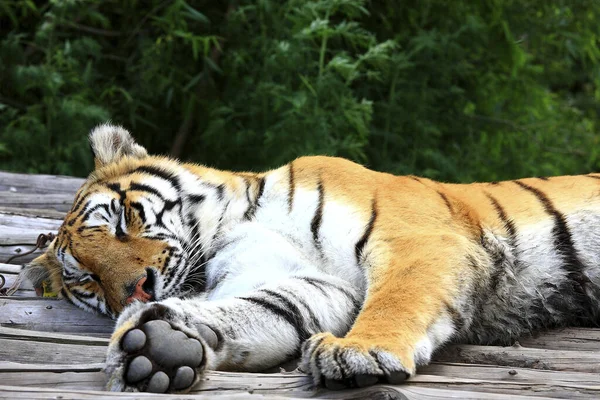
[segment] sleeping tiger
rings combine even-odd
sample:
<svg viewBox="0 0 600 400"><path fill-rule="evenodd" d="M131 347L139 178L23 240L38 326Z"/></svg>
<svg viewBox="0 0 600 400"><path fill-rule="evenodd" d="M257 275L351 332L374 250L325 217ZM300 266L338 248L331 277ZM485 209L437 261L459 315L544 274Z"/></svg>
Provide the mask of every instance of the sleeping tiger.
<svg viewBox="0 0 600 400"><path fill-rule="evenodd" d="M416 366L428 363L434 351L452 339L484 344L507 344L519 336L547 327L570 324L595 324L598 320L600 237L600 175L521 179L512 181L462 185L439 183L428 179L375 172L342 158L303 157L267 173L234 173L150 155L121 126L101 125L90 133L96 168L79 191L56 237L45 253L25 267L24 273L37 287L45 280L66 299L85 309L118 317L107 355L108 389L116 391L185 392L198 382L204 370L261 371L300 356L300 369L328 388L361 387L381 382L398 383L415 374Z"/></svg>

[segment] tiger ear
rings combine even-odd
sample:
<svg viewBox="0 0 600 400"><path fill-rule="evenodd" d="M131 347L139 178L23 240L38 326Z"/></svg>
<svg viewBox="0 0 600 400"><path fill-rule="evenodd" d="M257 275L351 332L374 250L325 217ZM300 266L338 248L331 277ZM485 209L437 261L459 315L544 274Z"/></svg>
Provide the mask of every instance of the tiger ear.
<svg viewBox="0 0 600 400"><path fill-rule="evenodd" d="M53 257L49 256L49 252L46 252L25 265L20 274L20 279L26 279L30 281L38 294L41 294L41 290L44 286L44 291L59 293L62 287L61 266L59 262Z"/></svg>
<svg viewBox="0 0 600 400"><path fill-rule="evenodd" d="M104 166L118 161L126 156L136 158L144 158L148 156L146 149L135 142L130 133L122 127L105 123L92 130L89 136L90 143L95 160L95 167L98 169Z"/></svg>

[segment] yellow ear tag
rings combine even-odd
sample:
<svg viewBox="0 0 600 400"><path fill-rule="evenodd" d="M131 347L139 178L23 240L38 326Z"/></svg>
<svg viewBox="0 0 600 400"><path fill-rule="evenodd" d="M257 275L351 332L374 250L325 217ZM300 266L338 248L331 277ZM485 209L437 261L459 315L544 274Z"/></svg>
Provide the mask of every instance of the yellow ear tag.
<svg viewBox="0 0 600 400"><path fill-rule="evenodd" d="M57 297L58 295L58 293L56 292L52 292L51 290L51 286L50 282L46 281L43 281L42 284L43 293L42 297Z"/></svg>

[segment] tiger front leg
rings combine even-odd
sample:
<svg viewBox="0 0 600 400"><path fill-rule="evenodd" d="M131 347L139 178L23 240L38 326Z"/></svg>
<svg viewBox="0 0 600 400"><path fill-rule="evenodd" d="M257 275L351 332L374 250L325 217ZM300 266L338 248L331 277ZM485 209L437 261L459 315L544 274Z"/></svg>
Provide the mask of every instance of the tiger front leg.
<svg viewBox="0 0 600 400"><path fill-rule="evenodd" d="M416 366L429 363L432 353L455 335L457 331L468 326L470 311L463 307L470 284L475 277L468 271L467 252L468 242L459 237L443 236L444 243L440 243L440 237L424 237L397 244L394 258L386 264L374 264L369 273L369 285L364 305L350 331L343 338L327 333L320 333L313 336L303 346L301 369L312 375L316 384L322 384L331 389L368 386L380 382L395 384L400 383L415 374Z"/></svg>
<svg viewBox="0 0 600 400"><path fill-rule="evenodd" d="M136 303L128 307L119 319L109 346L107 360L108 390L119 391L184 392L192 388L204 370L262 371L299 356L302 343L313 334L323 331L330 331L338 335L344 334L349 328L360 304L360 296L344 280L325 275L292 276L274 285L267 285L232 298L209 301L191 298L185 299L172 298L150 304Z"/></svg>
<svg viewBox="0 0 600 400"><path fill-rule="evenodd" d="M137 303L128 308L120 318L110 341L105 370L109 378L107 388L113 391L133 391L161 393L170 392L185 392L197 382L206 366L208 349L214 349L218 344L218 339L214 331L206 325L199 322L193 323L185 315L159 303Z"/></svg>

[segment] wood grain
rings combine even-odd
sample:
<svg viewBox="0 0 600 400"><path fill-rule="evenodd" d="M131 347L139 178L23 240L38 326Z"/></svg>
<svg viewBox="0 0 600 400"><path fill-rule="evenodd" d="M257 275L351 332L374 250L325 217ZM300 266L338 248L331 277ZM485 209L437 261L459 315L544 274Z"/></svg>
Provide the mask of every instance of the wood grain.
<svg viewBox="0 0 600 400"><path fill-rule="evenodd" d="M85 179L64 176L48 175L37 175L17 173L7 172L0 171L0 191L5 191L21 193L50 194L50 193L69 194L74 194L83 183Z"/></svg>

